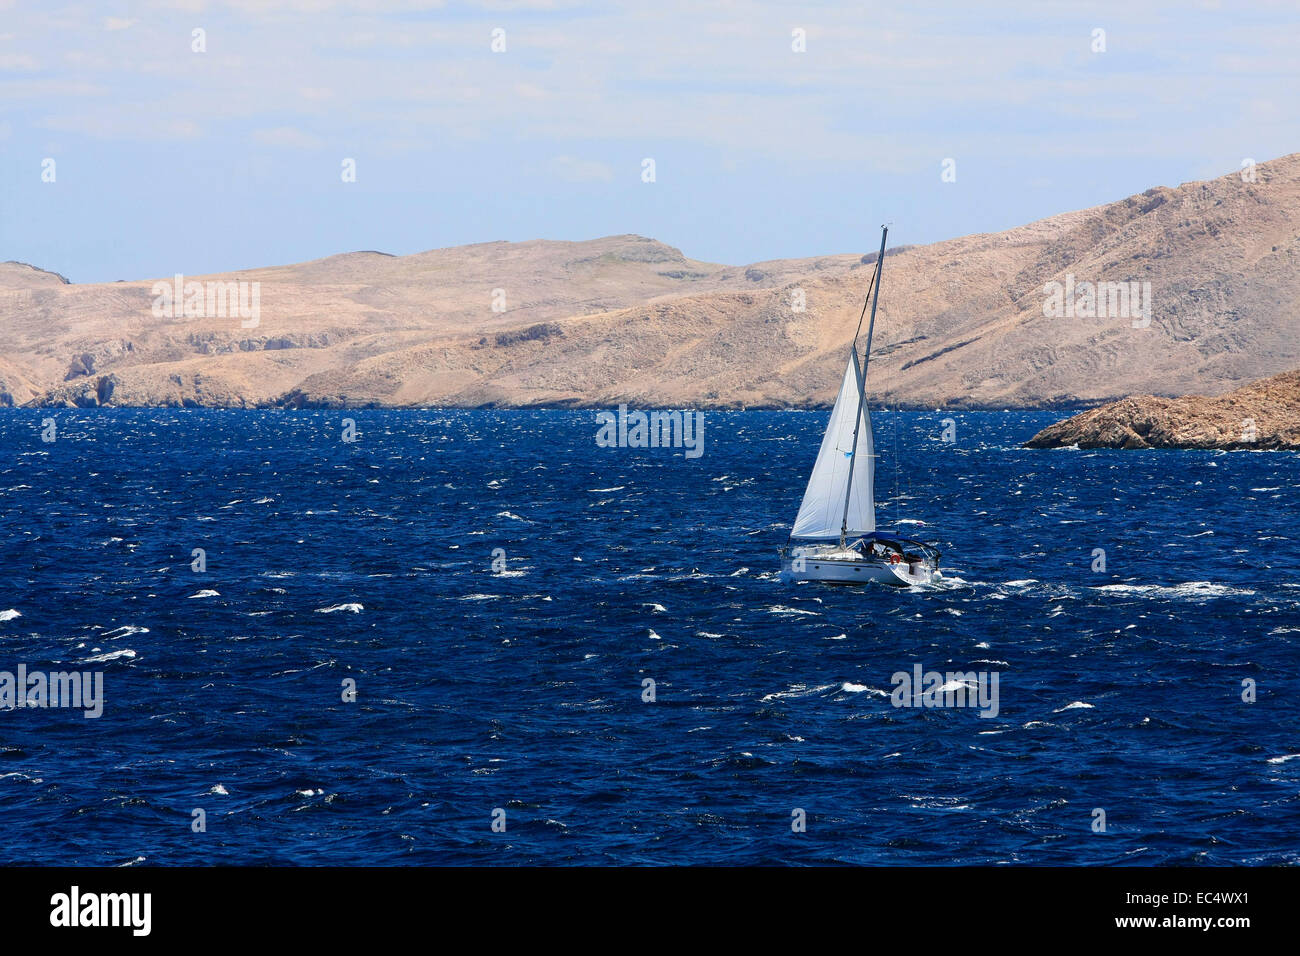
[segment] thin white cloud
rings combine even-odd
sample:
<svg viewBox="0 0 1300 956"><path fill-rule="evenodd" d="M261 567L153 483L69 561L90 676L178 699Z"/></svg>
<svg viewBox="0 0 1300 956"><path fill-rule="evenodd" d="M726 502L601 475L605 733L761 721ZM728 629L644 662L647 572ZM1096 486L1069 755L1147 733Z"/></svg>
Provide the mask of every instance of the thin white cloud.
<svg viewBox="0 0 1300 956"><path fill-rule="evenodd" d="M44 101L64 98L75 100L87 97L103 97L109 92L107 87L94 83L53 79L32 79L28 80L0 81L0 100L38 99Z"/></svg>
<svg viewBox="0 0 1300 956"><path fill-rule="evenodd" d="M323 140L313 134L294 127L284 126L270 129L255 130L253 134L255 140L266 145L286 148L303 149L320 149L324 144Z"/></svg>
<svg viewBox="0 0 1300 956"><path fill-rule="evenodd" d="M29 72L39 70L38 60L28 54L0 53L0 71L21 72Z"/></svg>
<svg viewBox="0 0 1300 956"><path fill-rule="evenodd" d="M171 142L180 139L197 139L205 132L195 120L161 117L155 112L137 108L114 111L100 111L50 115L41 119L38 124L41 128L78 134L103 139L132 140L144 139Z"/></svg>
<svg viewBox="0 0 1300 956"><path fill-rule="evenodd" d="M550 164L551 173L568 182L611 182L614 178L613 170L606 164L598 161L581 159L565 155L554 157Z"/></svg>

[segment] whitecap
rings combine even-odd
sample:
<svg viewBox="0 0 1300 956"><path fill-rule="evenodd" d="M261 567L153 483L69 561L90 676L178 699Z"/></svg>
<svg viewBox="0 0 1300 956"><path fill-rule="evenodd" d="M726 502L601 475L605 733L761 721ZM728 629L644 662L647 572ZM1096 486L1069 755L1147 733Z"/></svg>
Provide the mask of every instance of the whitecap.
<svg viewBox="0 0 1300 956"><path fill-rule="evenodd" d="M145 627L134 625L124 625L105 632L100 636L106 639L116 639L142 633L149 633L149 629Z"/></svg>
<svg viewBox="0 0 1300 956"><path fill-rule="evenodd" d="M189 599L203 598L220 596L216 590L207 589L203 589L189 596Z"/></svg>
<svg viewBox="0 0 1300 956"><path fill-rule="evenodd" d="M22 616L21 613L14 609L8 609L6 610L0 611L0 621L8 621Z"/></svg>
<svg viewBox="0 0 1300 956"><path fill-rule="evenodd" d="M1173 585L1143 584L1110 584L1093 587L1092 590L1110 593L1149 596L1164 599L1170 598L1181 599L1207 599L1231 596L1253 596L1257 592L1248 588L1238 588L1206 581L1194 581Z"/></svg>
<svg viewBox="0 0 1300 956"><path fill-rule="evenodd" d="M1078 709L1092 709L1096 706L1088 702L1075 701L1052 712L1055 713L1061 713L1069 710Z"/></svg>
<svg viewBox="0 0 1300 956"><path fill-rule="evenodd" d="M364 610L364 606L359 603L345 603L329 607L316 609L315 613L330 613L342 611L346 611L354 613L358 613Z"/></svg>
<svg viewBox="0 0 1300 956"><path fill-rule="evenodd" d="M82 660L80 663L92 663L105 662L120 659L133 659L137 656L137 652L131 649L124 649L119 651L109 652L92 656Z"/></svg>
<svg viewBox="0 0 1300 956"><path fill-rule="evenodd" d="M759 700L766 701L777 699L803 697L833 689L837 689L838 685L834 684L819 685L811 688L802 683L793 684L787 691L775 692L766 695Z"/></svg>
<svg viewBox="0 0 1300 956"><path fill-rule="evenodd" d="M954 679L946 682L936 690L940 693L947 693L954 692L961 689L978 689L979 685L974 681Z"/></svg>

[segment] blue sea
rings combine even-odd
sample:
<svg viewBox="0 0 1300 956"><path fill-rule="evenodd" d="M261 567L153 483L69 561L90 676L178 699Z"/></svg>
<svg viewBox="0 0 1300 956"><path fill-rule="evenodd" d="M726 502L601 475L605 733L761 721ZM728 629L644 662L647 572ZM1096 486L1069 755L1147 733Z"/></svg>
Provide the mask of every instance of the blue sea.
<svg viewBox="0 0 1300 956"><path fill-rule="evenodd" d="M104 712L9 705L0 715L0 863L121 865L230 864L1293 864L1300 861L1300 457L1290 453L1026 450L1019 445L1058 413L877 413L877 521L939 546L946 578L925 590L781 584L777 562L826 422L827 412L705 412L704 451L597 447L594 411L300 410L5 410L0 498L0 671L101 673ZM893 674L916 669L999 675L997 715L957 706L895 707Z"/></svg>

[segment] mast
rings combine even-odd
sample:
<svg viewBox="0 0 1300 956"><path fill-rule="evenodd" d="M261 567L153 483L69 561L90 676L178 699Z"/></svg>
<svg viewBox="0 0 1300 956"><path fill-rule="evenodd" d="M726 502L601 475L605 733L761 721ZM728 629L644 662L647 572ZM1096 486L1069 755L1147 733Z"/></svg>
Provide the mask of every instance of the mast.
<svg viewBox="0 0 1300 956"><path fill-rule="evenodd" d="M866 378L879 294L880 280L883 270L887 232L887 226L882 226L882 239L872 283L874 287L874 295L871 299L871 313L866 346L862 366L858 407L854 422L853 436L839 545L841 550L846 547L847 527L847 519L853 487L853 475L858 444L858 438L865 400ZM862 315L859 322L851 348L853 358L856 365L856 344L861 327ZM867 308L864 301L864 313Z"/></svg>

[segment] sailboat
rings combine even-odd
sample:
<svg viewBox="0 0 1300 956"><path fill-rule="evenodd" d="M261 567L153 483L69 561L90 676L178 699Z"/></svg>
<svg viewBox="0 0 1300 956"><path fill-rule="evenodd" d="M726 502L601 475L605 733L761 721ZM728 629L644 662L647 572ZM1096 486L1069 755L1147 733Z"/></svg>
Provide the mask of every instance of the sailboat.
<svg viewBox="0 0 1300 956"><path fill-rule="evenodd" d="M865 406L865 383L885 255L887 227L882 227L881 245L839 391L791 533L782 552L781 580L787 582L814 581L843 584L880 583L900 587L929 584L942 576L939 570L941 554L934 546L876 529L874 493L875 452L870 417ZM868 304L871 310L864 354L859 365L857 345Z"/></svg>

